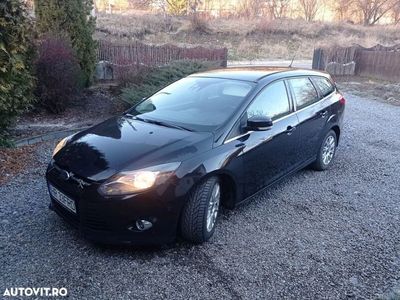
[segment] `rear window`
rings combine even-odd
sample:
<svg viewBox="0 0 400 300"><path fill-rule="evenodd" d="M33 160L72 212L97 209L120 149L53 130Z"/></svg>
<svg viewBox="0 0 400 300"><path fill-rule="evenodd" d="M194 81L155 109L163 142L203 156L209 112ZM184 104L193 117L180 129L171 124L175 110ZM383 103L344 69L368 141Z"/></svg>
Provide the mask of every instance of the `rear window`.
<svg viewBox="0 0 400 300"><path fill-rule="evenodd" d="M333 92L334 92L335 88L331 82L326 78L322 77L313 77L313 80L314 82L317 86L321 93L322 98L327 96Z"/></svg>

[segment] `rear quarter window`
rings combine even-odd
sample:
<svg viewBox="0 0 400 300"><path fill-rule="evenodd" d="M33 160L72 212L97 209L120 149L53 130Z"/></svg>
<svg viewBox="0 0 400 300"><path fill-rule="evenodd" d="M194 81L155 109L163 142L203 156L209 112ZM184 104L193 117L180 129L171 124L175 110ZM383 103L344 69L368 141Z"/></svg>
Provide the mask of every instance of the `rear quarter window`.
<svg viewBox="0 0 400 300"><path fill-rule="evenodd" d="M317 92L314 86L308 77L301 77L297 78L289 79L288 81L290 84L295 102L296 102L296 106L297 110L301 109L309 105L318 101L319 100Z"/></svg>
<svg viewBox="0 0 400 300"><path fill-rule="evenodd" d="M312 77L313 82L315 83L321 94L321 98L323 98L329 95L334 92L335 88L333 84L332 84L330 80L324 77L320 77L314 76L316 77Z"/></svg>

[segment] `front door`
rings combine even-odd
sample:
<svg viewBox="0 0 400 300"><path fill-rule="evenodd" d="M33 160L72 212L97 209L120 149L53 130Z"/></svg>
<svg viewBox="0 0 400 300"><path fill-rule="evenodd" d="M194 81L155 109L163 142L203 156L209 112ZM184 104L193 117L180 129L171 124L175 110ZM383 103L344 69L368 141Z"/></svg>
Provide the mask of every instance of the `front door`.
<svg viewBox="0 0 400 300"><path fill-rule="evenodd" d="M256 97L250 105L246 113L248 118L255 115L264 115L270 117L273 121L273 125L268 130L262 131L254 131L243 137L242 141L244 145L242 152L242 156L244 167L244 197L250 196L259 190L275 181L295 167L298 163L296 153L299 140L299 134L297 129L298 121L296 114L292 113L292 106L288 96L286 85L284 81L280 80L272 83L265 87Z"/></svg>

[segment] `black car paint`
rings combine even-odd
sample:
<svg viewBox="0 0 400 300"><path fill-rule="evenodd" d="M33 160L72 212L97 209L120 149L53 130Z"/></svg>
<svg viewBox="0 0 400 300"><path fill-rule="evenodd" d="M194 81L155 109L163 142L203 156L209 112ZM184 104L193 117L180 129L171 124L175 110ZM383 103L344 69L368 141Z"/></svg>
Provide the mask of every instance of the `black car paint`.
<svg viewBox="0 0 400 300"><path fill-rule="evenodd" d="M239 71L231 70L198 74L193 76L217 76L240 80L244 79L256 82L256 86L230 120L212 132L193 132L146 123L124 115L112 118L100 124L73 136L64 148L57 153L49 165L46 175L48 182L76 201L78 213L75 215L65 210L52 199L51 206L56 212L78 227L84 236L97 242L112 243L155 244L170 242L176 237L180 212L191 189L207 176L218 175L223 182L224 205L233 207L287 175L305 166L314 160L321 140L330 129L334 128L339 133L343 117L344 106L339 103L340 94L336 91L318 102L296 112L294 102L289 92L292 110L289 115L275 121L270 129L263 131L249 131L234 137L230 136L232 129L239 124L247 107L261 90L271 82L299 76L322 76L330 78L327 74L308 70L282 69L263 69L254 71L250 70ZM116 173L126 170L136 170L170 162L181 162L179 167L168 181L147 191L128 196L104 197L99 194L98 189L103 182ZM153 227L147 231L139 232L134 225L137 219L147 219L154 223ZM65 170L88 185L83 186L72 180L66 181L58 176L59 169Z"/></svg>

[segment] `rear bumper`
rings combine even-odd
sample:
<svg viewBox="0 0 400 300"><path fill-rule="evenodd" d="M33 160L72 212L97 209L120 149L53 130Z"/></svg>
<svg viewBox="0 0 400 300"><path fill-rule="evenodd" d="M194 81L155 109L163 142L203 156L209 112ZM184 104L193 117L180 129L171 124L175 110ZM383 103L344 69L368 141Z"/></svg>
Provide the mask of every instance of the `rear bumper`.
<svg viewBox="0 0 400 300"><path fill-rule="evenodd" d="M174 196L174 186L172 185L164 189L160 189L144 194L140 194L128 197L110 198L103 198L97 191L98 185L94 184L90 186L82 188L77 185L73 182L62 180L48 170L46 176L47 182L62 192L75 202L77 213L71 212L62 205L50 194L51 201L49 207L67 222L79 230L83 237L94 242L108 244L158 245L162 244L169 243L175 240L181 207L184 199ZM143 231L138 230L136 226L136 220L144 220L152 222L152 227Z"/></svg>

